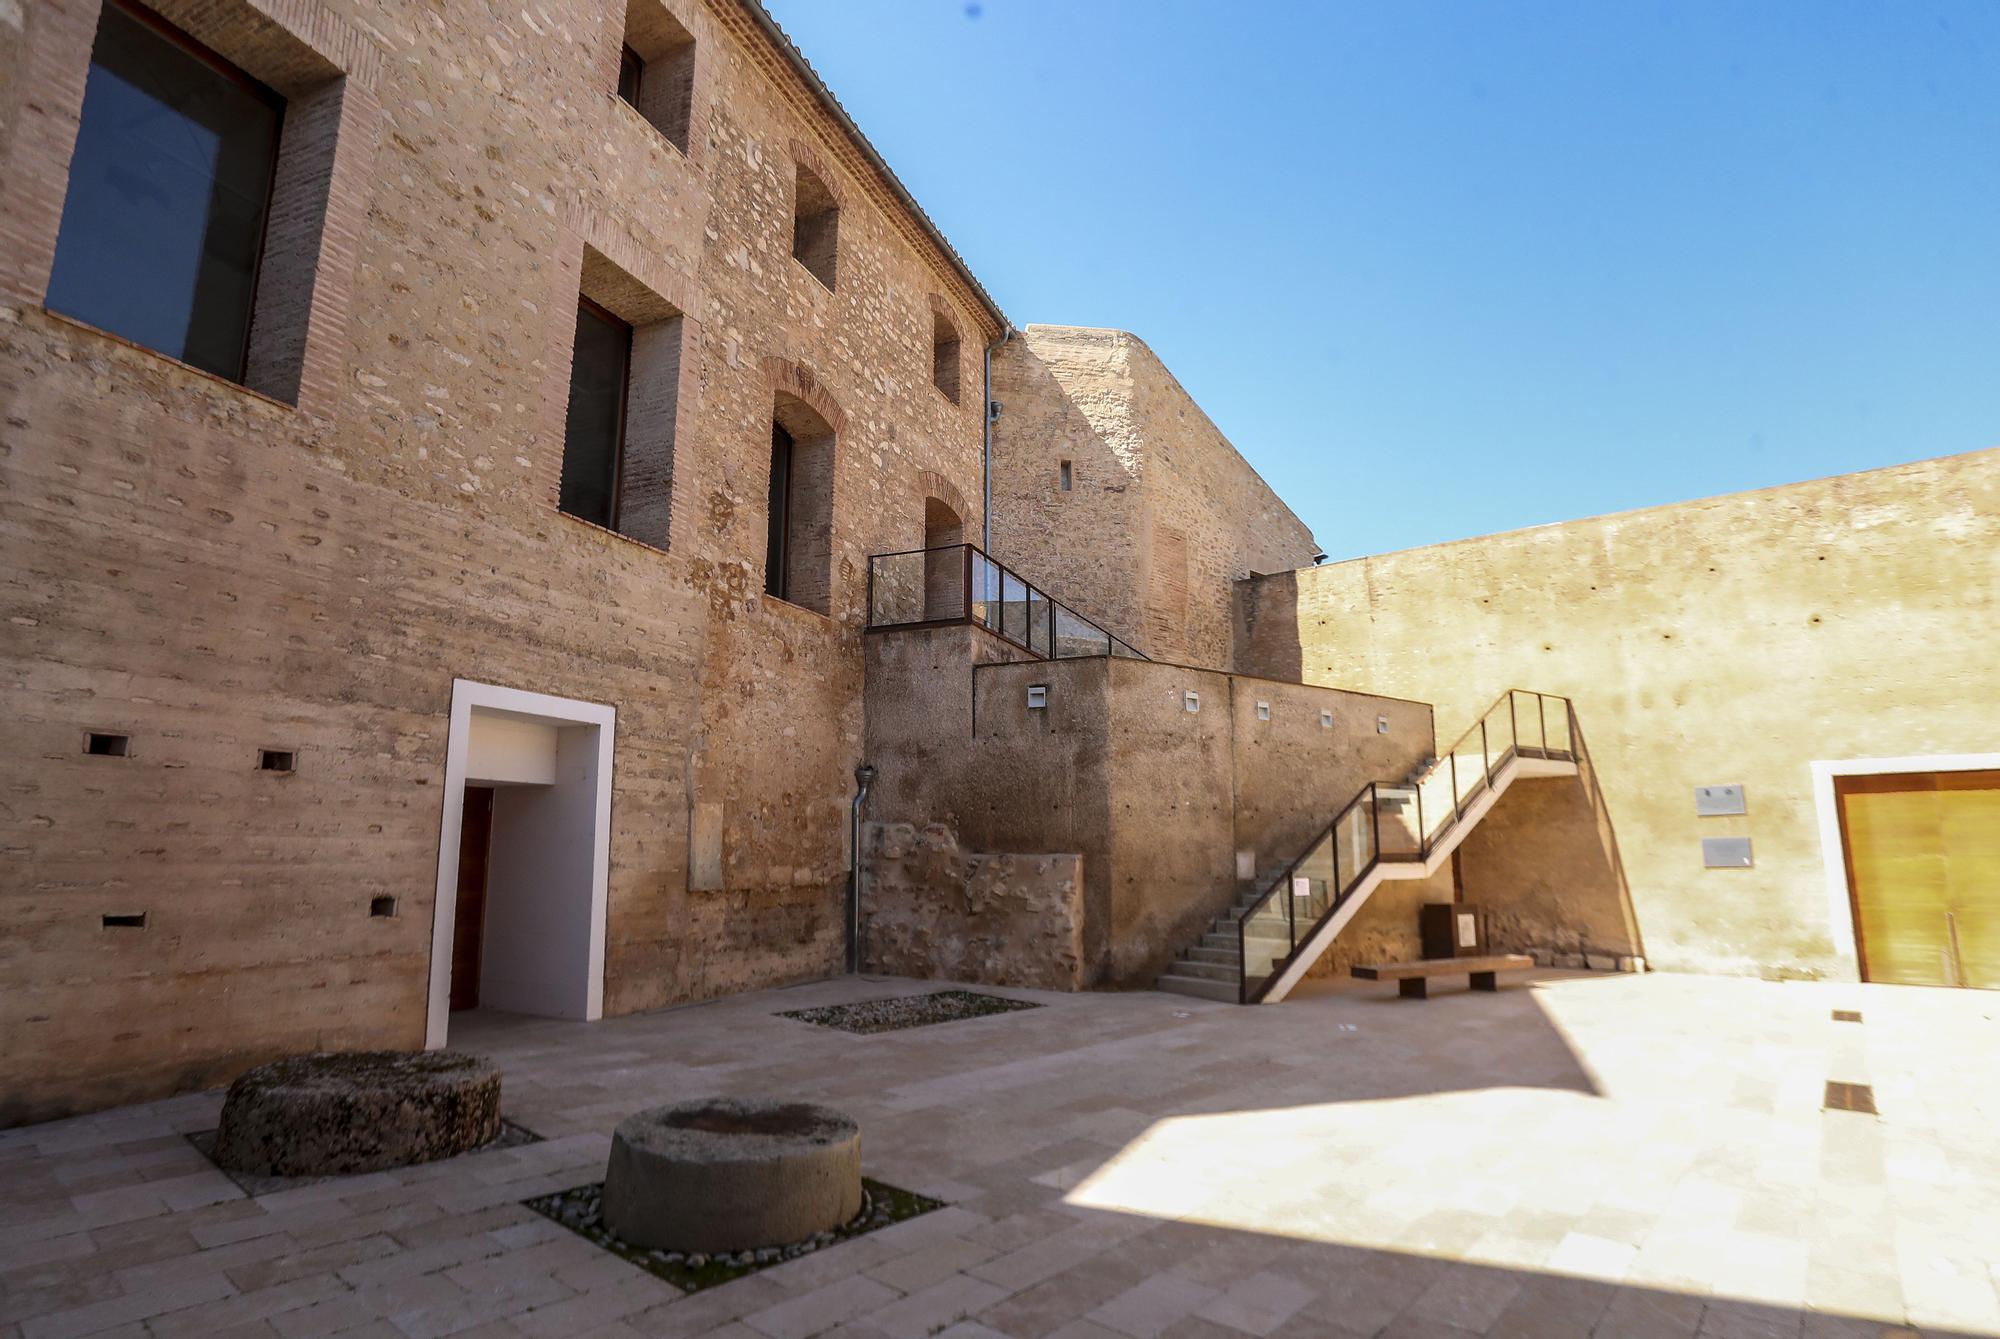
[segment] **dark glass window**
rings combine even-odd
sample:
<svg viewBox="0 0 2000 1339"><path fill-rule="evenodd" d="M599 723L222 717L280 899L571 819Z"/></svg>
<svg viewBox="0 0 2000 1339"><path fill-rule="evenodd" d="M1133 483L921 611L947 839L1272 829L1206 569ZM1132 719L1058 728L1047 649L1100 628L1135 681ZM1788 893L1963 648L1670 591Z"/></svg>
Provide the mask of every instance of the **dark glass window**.
<svg viewBox="0 0 2000 1339"><path fill-rule="evenodd" d="M637 108L645 63L630 46L621 46L617 96Z"/></svg>
<svg viewBox="0 0 2000 1339"><path fill-rule="evenodd" d="M579 302L572 369L559 504L562 511L601 526L615 529L632 328L587 299Z"/></svg>
<svg viewBox="0 0 2000 1339"><path fill-rule="evenodd" d="M284 107L283 100L191 41L111 2L104 5L95 39L46 306L231 380L243 378L253 297Z"/></svg>
<svg viewBox="0 0 2000 1339"><path fill-rule="evenodd" d="M789 562L790 484L794 450L794 440L783 427L774 423L772 431L772 452L767 516L766 593L781 599L788 598L786 575Z"/></svg>

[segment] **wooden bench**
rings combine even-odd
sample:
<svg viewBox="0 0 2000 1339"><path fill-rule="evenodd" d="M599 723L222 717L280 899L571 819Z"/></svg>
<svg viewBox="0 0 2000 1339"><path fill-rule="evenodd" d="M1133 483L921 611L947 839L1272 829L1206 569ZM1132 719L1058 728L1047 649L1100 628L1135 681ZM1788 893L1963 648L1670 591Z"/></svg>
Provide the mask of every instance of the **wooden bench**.
<svg viewBox="0 0 2000 1339"><path fill-rule="evenodd" d="M1396 963L1351 966L1352 975L1358 979L1397 982L1401 998L1427 999L1430 978L1441 976L1469 975L1472 989L1490 991L1498 990L1497 975L1498 971L1528 969L1536 966L1533 958L1524 954L1501 954L1489 956L1442 958Z"/></svg>

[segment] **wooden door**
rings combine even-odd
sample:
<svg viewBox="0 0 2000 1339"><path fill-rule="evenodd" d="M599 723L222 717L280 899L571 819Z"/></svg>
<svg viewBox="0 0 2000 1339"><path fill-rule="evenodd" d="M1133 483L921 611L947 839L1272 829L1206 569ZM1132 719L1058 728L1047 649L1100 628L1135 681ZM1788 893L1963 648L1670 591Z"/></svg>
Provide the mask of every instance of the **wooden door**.
<svg viewBox="0 0 2000 1339"><path fill-rule="evenodd" d="M1863 978L1871 981L2000 989L2000 770L1836 777L1836 793Z"/></svg>
<svg viewBox="0 0 2000 1339"><path fill-rule="evenodd" d="M455 910L449 1008L456 1010L476 1008L478 1003L494 792L490 787L465 786Z"/></svg>

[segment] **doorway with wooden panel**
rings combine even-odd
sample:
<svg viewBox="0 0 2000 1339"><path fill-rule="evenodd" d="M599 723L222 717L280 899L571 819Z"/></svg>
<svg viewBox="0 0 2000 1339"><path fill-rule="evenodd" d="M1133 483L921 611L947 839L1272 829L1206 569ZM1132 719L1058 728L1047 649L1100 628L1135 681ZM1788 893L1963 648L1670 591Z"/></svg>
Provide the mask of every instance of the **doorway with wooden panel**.
<svg viewBox="0 0 2000 1339"><path fill-rule="evenodd" d="M2000 989L2000 769L1837 776L1834 787L1858 956L1864 981Z"/></svg>
<svg viewBox="0 0 2000 1339"><path fill-rule="evenodd" d="M457 899L453 929L450 1009L455 1012L478 1007L491 843L494 792L493 787L466 785L464 795L457 880Z"/></svg>

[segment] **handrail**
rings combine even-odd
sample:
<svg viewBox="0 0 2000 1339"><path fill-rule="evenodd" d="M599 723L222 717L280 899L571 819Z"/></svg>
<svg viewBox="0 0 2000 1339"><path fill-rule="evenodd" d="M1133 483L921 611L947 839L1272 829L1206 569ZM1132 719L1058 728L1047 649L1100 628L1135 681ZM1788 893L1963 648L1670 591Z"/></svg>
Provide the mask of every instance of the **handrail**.
<svg viewBox="0 0 2000 1339"><path fill-rule="evenodd" d="M1148 659L1142 652L968 542L871 555L868 563L867 630L923 628L967 624L981 627L1040 660L1100 656ZM915 565L894 560L920 559Z"/></svg>
<svg viewBox="0 0 2000 1339"><path fill-rule="evenodd" d="M1320 830L1263 892L1236 915L1239 998L1244 1004L1257 1001L1298 951L1384 861L1424 862L1462 821L1467 799L1492 786L1495 772L1510 759L1526 756L1576 762L1580 753L1573 703L1566 697L1510 688L1428 766L1402 783L1370 781ZM1318 909L1305 933L1300 935L1295 878L1305 864L1319 854L1324 844L1331 874L1325 906ZM1385 790L1394 792L1399 803L1407 795L1415 798L1414 848L1407 852L1383 853L1382 804ZM1250 928L1260 920L1283 927L1284 953L1273 955L1269 969L1253 986L1249 963ZM1351 876L1342 878L1341 826L1365 802L1369 851L1364 862L1350 844L1348 855L1355 865ZM1424 819L1424 790L1441 776L1450 778L1451 814L1430 833ZM1480 775L1461 793L1456 758L1478 736ZM1564 705L1562 747L1551 747L1545 703L1552 698ZM1536 698L1534 738L1523 738L1516 698L1525 696ZM1488 724L1505 704L1507 741L1496 757ZM1283 892L1282 911L1267 916L1273 898ZM1308 874L1307 898L1310 906L1316 900Z"/></svg>

